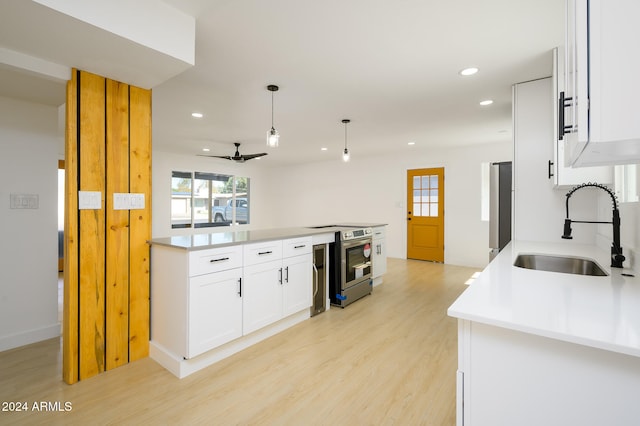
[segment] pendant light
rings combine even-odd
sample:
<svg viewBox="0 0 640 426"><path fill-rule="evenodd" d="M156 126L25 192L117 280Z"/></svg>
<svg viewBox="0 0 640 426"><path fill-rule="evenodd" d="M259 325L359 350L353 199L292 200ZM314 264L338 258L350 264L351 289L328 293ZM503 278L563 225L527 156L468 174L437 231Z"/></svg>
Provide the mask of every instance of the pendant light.
<svg viewBox="0 0 640 426"><path fill-rule="evenodd" d="M342 122L345 126L345 147L343 152L343 156L342 158L344 162L348 162L350 159L350 155L349 151L347 147L347 124L351 122L350 121L349 119L343 119Z"/></svg>
<svg viewBox="0 0 640 426"><path fill-rule="evenodd" d="M267 88L271 92L272 96L272 124L271 128L267 133L267 147L274 148L278 147L279 141L279 133L274 127L274 92L278 91L279 87L276 85L268 85Z"/></svg>

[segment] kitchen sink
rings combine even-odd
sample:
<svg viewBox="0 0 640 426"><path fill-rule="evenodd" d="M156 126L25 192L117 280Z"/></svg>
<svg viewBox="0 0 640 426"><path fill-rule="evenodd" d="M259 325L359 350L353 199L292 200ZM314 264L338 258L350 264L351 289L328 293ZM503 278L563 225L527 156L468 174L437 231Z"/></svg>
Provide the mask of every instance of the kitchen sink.
<svg viewBox="0 0 640 426"><path fill-rule="evenodd" d="M565 256L558 256L534 254L519 254L514 262L514 266L529 269L582 275L597 276L606 276L608 275L595 261L585 258Z"/></svg>

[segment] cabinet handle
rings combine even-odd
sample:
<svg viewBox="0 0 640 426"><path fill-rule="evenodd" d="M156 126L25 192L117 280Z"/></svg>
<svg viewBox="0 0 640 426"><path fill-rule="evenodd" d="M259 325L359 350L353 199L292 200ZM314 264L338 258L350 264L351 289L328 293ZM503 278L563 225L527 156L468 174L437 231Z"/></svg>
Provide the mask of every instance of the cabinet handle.
<svg viewBox="0 0 640 426"><path fill-rule="evenodd" d="M285 274L286 272L285 278L285 282L287 282L288 284L289 280L288 282L289 277L288 268L289 270L288 265L285 269Z"/></svg>
<svg viewBox="0 0 640 426"><path fill-rule="evenodd" d="M229 257L223 257L225 258L212 259L211 258L210 263L214 263L216 262L229 260Z"/></svg>
<svg viewBox="0 0 640 426"><path fill-rule="evenodd" d="M551 179L554 175L552 171L552 170L554 163L553 161L549 160L548 163L548 178Z"/></svg>
<svg viewBox="0 0 640 426"><path fill-rule="evenodd" d="M314 299L318 292L319 286L318 280L319 278L318 274L318 270L315 264L316 263L312 263L313 271L314 271L313 290L313 298L314 296Z"/></svg>
<svg viewBox="0 0 640 426"><path fill-rule="evenodd" d="M564 126L565 126L564 122L565 114L564 115L565 109L565 102L564 91L560 92L558 107L558 139L563 141L564 133Z"/></svg>
<svg viewBox="0 0 640 426"><path fill-rule="evenodd" d="M238 293L239 297L242 297L242 278L240 277L238 281L239 283L239 289Z"/></svg>
<svg viewBox="0 0 640 426"><path fill-rule="evenodd" d="M558 139L563 140L565 134L570 133L574 131L573 125L566 125L565 120L565 109L572 105L573 97L565 97L564 91L562 91L559 96L558 119Z"/></svg>
<svg viewBox="0 0 640 426"><path fill-rule="evenodd" d="M272 251L267 251L263 252L259 252L258 255L263 255L272 254Z"/></svg>
<svg viewBox="0 0 640 426"><path fill-rule="evenodd" d="M306 245L298 245L293 247L295 248L293 249L297 249L306 247Z"/></svg>
<svg viewBox="0 0 640 426"><path fill-rule="evenodd" d="M282 286L283 282L283 270L281 267L279 270L279 282Z"/></svg>

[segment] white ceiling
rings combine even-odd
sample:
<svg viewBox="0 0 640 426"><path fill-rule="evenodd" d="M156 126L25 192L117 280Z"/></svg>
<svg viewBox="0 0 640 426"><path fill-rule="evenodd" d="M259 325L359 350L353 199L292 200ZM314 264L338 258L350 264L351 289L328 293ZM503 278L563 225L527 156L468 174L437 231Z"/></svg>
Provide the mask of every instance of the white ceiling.
<svg viewBox="0 0 640 426"><path fill-rule="evenodd" d="M353 158L412 149L423 155L433 146L458 146L511 140L511 84L551 75L551 49L563 43L564 2L560 0L347 0L163 0L196 18L196 65L153 88L153 148L195 155L210 147L211 154L232 155L234 141L242 142L241 153L269 152L268 156L256 161L265 166L339 158L344 145L344 118L352 119L348 129L348 143ZM0 66L0 95L34 101L40 94L42 103L53 104L64 102L64 84L42 80L36 85L24 81L28 76ZM15 41L8 30L0 30L0 46L42 57L37 28L32 28L28 40ZM281 134L280 148L269 150L265 145L266 132L271 127L271 93L265 88L270 83L281 87L275 94L275 126ZM0 27L9 19L6 6L31 2L4 0L0 4ZM470 65L481 69L475 76L461 77L457 72ZM490 98L495 103L483 108L477 102ZM191 111L204 112L204 119L191 118ZM77 67L66 57L58 63ZM56 31L84 31L79 26ZM129 48L123 43L118 50ZM51 53L47 59L56 62Z"/></svg>

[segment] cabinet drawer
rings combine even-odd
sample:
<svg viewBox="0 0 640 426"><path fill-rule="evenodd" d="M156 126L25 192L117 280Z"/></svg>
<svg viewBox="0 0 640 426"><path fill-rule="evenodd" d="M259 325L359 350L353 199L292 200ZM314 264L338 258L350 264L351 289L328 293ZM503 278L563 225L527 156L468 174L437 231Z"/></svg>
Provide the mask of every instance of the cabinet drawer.
<svg viewBox="0 0 640 426"><path fill-rule="evenodd" d="M255 243L244 245L244 266L248 266L275 260L281 260L282 256L282 243L281 239L276 241L268 241L260 243Z"/></svg>
<svg viewBox="0 0 640 426"><path fill-rule="evenodd" d="M283 240L283 257L289 257L307 254L312 252L312 237L305 237L301 238L298 238Z"/></svg>
<svg viewBox="0 0 640 426"><path fill-rule="evenodd" d="M376 227L372 229L373 235L372 234L372 239L376 239L385 238L385 227Z"/></svg>
<svg viewBox="0 0 640 426"><path fill-rule="evenodd" d="M205 250L193 251L189 253L189 276L194 276L217 272L235 268L242 267L242 246L231 246Z"/></svg>

